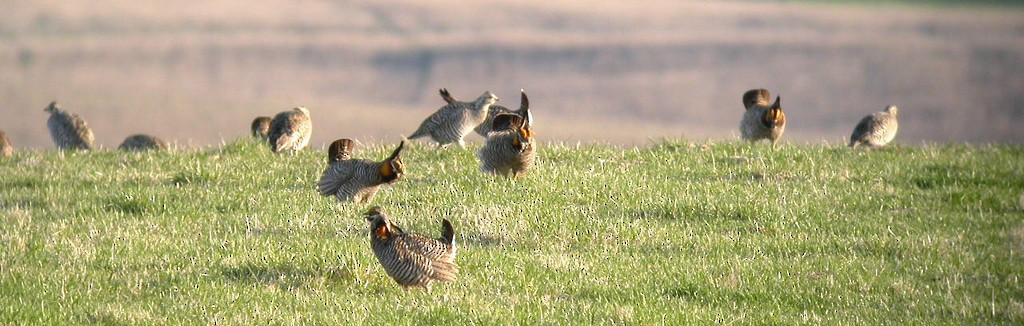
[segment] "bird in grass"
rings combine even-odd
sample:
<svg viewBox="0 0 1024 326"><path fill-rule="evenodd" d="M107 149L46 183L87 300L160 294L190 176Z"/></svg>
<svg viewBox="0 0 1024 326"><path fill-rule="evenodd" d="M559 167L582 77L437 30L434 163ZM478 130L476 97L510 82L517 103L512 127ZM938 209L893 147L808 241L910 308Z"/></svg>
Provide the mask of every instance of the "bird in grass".
<svg viewBox="0 0 1024 326"><path fill-rule="evenodd" d="M168 149L168 144L164 141L156 137L143 134L136 134L128 137L122 142L118 148L119 150L128 151L164 150Z"/></svg>
<svg viewBox="0 0 1024 326"><path fill-rule="evenodd" d="M333 163L351 159L352 154L353 156L356 143L350 139L338 139L330 144L328 150L328 163Z"/></svg>
<svg viewBox="0 0 1024 326"><path fill-rule="evenodd" d="M527 95L524 90L521 90L521 104L519 110L511 110L503 106L496 104L491 105L486 120L473 129L479 136L487 137L492 129L494 119L498 114L509 113L517 114L521 116L528 112L526 108L529 106ZM443 87L439 92L443 100L449 104L459 102Z"/></svg>
<svg viewBox="0 0 1024 326"><path fill-rule="evenodd" d="M404 145L404 140L387 159L379 162L359 159L349 159L334 161L337 157L346 157L346 154L329 154L330 163L323 173L318 183L318 190L322 196L334 196L340 201L350 201L358 203L367 203L371 201L382 185L395 183L405 172L405 167L400 155Z"/></svg>
<svg viewBox="0 0 1024 326"><path fill-rule="evenodd" d="M459 267L454 261L456 254L453 225L446 219L442 220L441 236L436 239L417 234L407 233L391 221L382 211L379 207L373 207L366 214L366 218L370 225L370 243L375 255L387 274L406 290L412 287L423 287L429 291L432 282L452 282L456 280Z"/></svg>
<svg viewBox="0 0 1024 326"><path fill-rule="evenodd" d="M532 116L529 112L528 106L524 106L523 114L503 113L495 117L492 126L492 130L489 134L485 143L478 151L477 156L481 163L481 171L492 174L498 174L508 177L520 178L532 166L535 159L535 145L532 129Z"/></svg>
<svg viewBox="0 0 1024 326"><path fill-rule="evenodd" d="M9 157L13 155L13 147L11 143L4 132L0 130L0 156Z"/></svg>
<svg viewBox="0 0 1024 326"><path fill-rule="evenodd" d="M864 117L855 127L850 137L849 147L854 148L864 145L872 149L876 149L884 146L890 142L895 138L898 127L898 108L894 105L889 105L886 109Z"/></svg>
<svg viewBox="0 0 1024 326"><path fill-rule="evenodd" d="M251 133L253 137L265 140L268 139L269 130L272 119L269 117L263 116L259 116L252 121L251 126Z"/></svg>
<svg viewBox="0 0 1024 326"><path fill-rule="evenodd" d="M744 93L742 100L746 110L742 118L740 126L741 134L742 138L753 143L759 140L766 139L771 142L773 148L784 133L786 122L786 118L780 103L780 97L777 97L774 103L769 105L770 94L768 90L764 89L753 89Z"/></svg>
<svg viewBox="0 0 1024 326"><path fill-rule="evenodd" d="M53 101L43 110L51 114L47 121L47 125L54 143L58 149L76 149L89 150L93 149L94 137L93 133L84 120L76 114L71 113L64 111L56 101Z"/></svg>
<svg viewBox="0 0 1024 326"><path fill-rule="evenodd" d="M306 147L310 139L312 131L312 125L309 110L303 107L298 107L291 110L280 112L272 119L268 133L268 141L273 152L278 153L282 151L290 150L294 153Z"/></svg>
<svg viewBox="0 0 1024 326"><path fill-rule="evenodd" d="M500 99L490 91L486 91L473 102L462 102L453 100L424 120L416 131L407 138L412 139L428 136L437 143L439 147L445 147L456 142L461 148L465 146L464 137L487 119L491 106ZM442 89L442 95L448 92Z"/></svg>

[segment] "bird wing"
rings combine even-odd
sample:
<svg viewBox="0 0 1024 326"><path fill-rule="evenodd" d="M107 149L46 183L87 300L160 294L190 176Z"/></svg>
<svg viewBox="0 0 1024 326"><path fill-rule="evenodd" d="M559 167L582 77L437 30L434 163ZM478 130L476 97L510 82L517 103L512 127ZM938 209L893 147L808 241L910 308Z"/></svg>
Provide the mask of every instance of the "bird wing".
<svg viewBox="0 0 1024 326"><path fill-rule="evenodd" d="M320 194L324 196L329 196L337 193L341 186L349 182L355 174L356 167L353 160L347 160L338 162L332 163L325 169L317 185Z"/></svg>
<svg viewBox="0 0 1024 326"><path fill-rule="evenodd" d="M444 106L426 118L415 132L407 138L414 139L428 135L440 125L444 124L451 120L457 116L456 112L468 109L472 106L472 103L464 102L456 102Z"/></svg>
<svg viewBox="0 0 1024 326"><path fill-rule="evenodd" d="M874 115L868 115L861 119L854 129L850 137L850 141L852 145L852 143L862 141L867 135L871 134L872 130Z"/></svg>
<svg viewBox="0 0 1024 326"><path fill-rule="evenodd" d="M454 261L453 250L448 246L435 239L428 238L417 234L407 234L395 243L403 249L397 251L404 254L403 260L414 262L415 267L430 276L431 278L442 281L454 281L457 277L459 267Z"/></svg>

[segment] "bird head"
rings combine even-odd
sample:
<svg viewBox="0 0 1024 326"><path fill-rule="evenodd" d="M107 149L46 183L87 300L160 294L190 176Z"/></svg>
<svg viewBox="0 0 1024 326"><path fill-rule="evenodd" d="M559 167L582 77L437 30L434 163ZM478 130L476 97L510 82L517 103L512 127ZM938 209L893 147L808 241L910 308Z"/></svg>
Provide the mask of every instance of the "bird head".
<svg viewBox="0 0 1024 326"><path fill-rule="evenodd" d="M893 105L890 105L883 111L890 114L894 116L897 116L898 114L898 110L897 106Z"/></svg>
<svg viewBox="0 0 1024 326"><path fill-rule="evenodd" d="M400 234L401 230L391 223L387 216L383 213L381 207L375 206L366 212L365 217L370 224L370 234L373 239L383 240L387 240L396 234Z"/></svg>
<svg viewBox="0 0 1024 326"><path fill-rule="evenodd" d="M390 156L385 160L380 169L380 176L385 183L390 183L399 179L405 172L404 164L401 159L400 153L404 147L404 141L402 141L397 149L396 148Z"/></svg>
<svg viewBox="0 0 1024 326"><path fill-rule="evenodd" d="M476 101L475 103L478 108L492 105L498 102L499 98L496 95L489 91L485 91Z"/></svg>
<svg viewBox="0 0 1024 326"><path fill-rule="evenodd" d="M53 113L60 109L60 105L55 101L53 101L42 111L46 112Z"/></svg>

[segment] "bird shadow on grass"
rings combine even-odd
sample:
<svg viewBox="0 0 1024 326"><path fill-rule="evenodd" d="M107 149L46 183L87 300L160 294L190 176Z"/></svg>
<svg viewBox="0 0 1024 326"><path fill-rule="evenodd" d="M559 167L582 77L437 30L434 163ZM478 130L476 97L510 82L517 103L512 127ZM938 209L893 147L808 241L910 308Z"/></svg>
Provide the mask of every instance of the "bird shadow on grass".
<svg viewBox="0 0 1024 326"><path fill-rule="evenodd" d="M228 281L246 284L261 285L268 288L276 288L287 291L291 291L312 288L327 287L352 282L355 278L354 274L348 269L342 266L332 266L314 267L310 269L281 264L273 265L251 264L245 264L240 266L222 267L221 274Z"/></svg>

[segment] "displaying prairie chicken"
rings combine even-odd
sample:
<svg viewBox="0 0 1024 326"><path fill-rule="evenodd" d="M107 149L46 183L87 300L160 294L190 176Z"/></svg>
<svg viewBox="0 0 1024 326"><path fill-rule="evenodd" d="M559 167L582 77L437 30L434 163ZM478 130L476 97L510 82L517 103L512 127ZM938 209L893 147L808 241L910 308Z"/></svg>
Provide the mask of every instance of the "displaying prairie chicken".
<svg viewBox="0 0 1024 326"><path fill-rule="evenodd" d="M487 90L473 102L462 102L453 100L424 120L416 131L407 138L414 139L426 136L430 136L442 148L456 142L461 148L465 146L464 137L487 119L491 106L499 100L497 96ZM442 90L442 95L447 94L447 90Z"/></svg>
<svg viewBox="0 0 1024 326"><path fill-rule="evenodd" d="M356 145L354 141L350 139L338 139L331 143L328 149L328 163L333 163L351 159L352 154L354 154L354 150Z"/></svg>
<svg viewBox="0 0 1024 326"><path fill-rule="evenodd" d="M56 101L52 101L44 111L50 113L47 124L50 134L55 144L58 149L75 149L92 150L95 137L85 121L76 114L71 113L64 111Z"/></svg>
<svg viewBox="0 0 1024 326"><path fill-rule="evenodd" d="M770 92L765 89L753 89L744 93L742 101L746 110L742 118L740 125L741 135L743 139L755 142L759 140L766 139L771 142L773 148L785 131L786 118L780 103L780 97L777 97L774 103L769 106Z"/></svg>
<svg viewBox="0 0 1024 326"><path fill-rule="evenodd" d="M849 147L854 148L863 145L873 149L883 147L895 138L898 127L898 108L893 105L889 105L886 109L864 117L855 127L850 137Z"/></svg>
<svg viewBox="0 0 1024 326"><path fill-rule="evenodd" d="M128 137L122 142L118 148L119 150L128 151L164 150L168 149L168 144L164 141L156 137L142 134L136 134Z"/></svg>
<svg viewBox="0 0 1024 326"><path fill-rule="evenodd" d="M373 207L365 215L370 224L370 243L375 255L387 274L405 289L412 287L422 287L429 290L431 283L436 281L451 282L456 280L459 267L454 261L456 254L453 225L446 219L442 220L441 237L436 239L417 234L404 232L400 227L396 225L383 213L379 207Z"/></svg>
<svg viewBox="0 0 1024 326"><path fill-rule="evenodd" d="M13 155L13 147L6 135L3 131L0 131L0 156L9 157Z"/></svg>
<svg viewBox="0 0 1024 326"><path fill-rule="evenodd" d="M483 147L479 149L477 155L481 163L481 171L492 174L499 174L507 177L511 176L517 178L523 175L533 164L535 157L535 148L532 130L532 117L526 105L523 115L511 113L503 113L496 116L493 122L492 129Z"/></svg>
<svg viewBox="0 0 1024 326"><path fill-rule="evenodd" d="M382 185L396 182L406 171L400 155L404 145L404 140L387 159L379 162L359 159L350 159L334 161L336 157L349 157L350 153L329 153L329 158L332 162L328 164L318 183L318 189L322 196L334 196L341 201L352 201L358 203L369 203ZM339 152L342 147L338 146Z"/></svg>
<svg viewBox="0 0 1024 326"><path fill-rule="evenodd" d="M291 110L278 113L272 120L268 132L268 141L273 152L278 153L282 151L290 150L294 153L306 147L310 139L312 131L312 124L309 110L303 107L298 107Z"/></svg>
<svg viewBox="0 0 1024 326"><path fill-rule="evenodd" d="M253 137L266 140L268 137L270 127L272 119L269 117L263 116L259 116L252 121L251 126L251 133Z"/></svg>
<svg viewBox="0 0 1024 326"><path fill-rule="evenodd" d="M519 109L514 111L500 105L496 104L491 105L486 120L473 129L475 132L483 137L487 137L492 128L494 118L498 115L504 113L513 113L522 116L527 112L528 102L527 96L524 90L521 90L521 104ZM443 100L449 104L459 102L443 87L439 92Z"/></svg>

